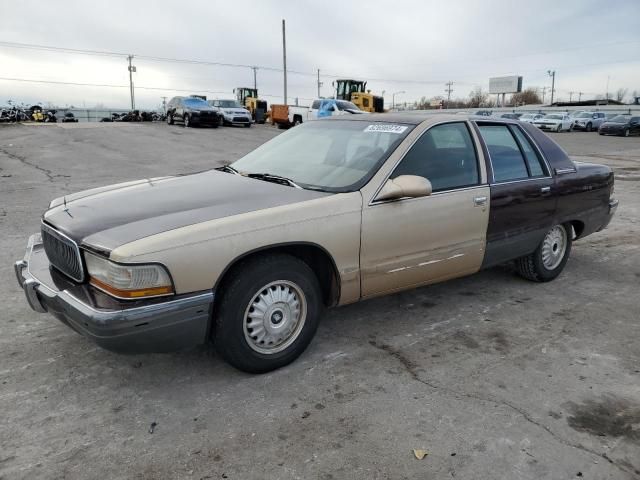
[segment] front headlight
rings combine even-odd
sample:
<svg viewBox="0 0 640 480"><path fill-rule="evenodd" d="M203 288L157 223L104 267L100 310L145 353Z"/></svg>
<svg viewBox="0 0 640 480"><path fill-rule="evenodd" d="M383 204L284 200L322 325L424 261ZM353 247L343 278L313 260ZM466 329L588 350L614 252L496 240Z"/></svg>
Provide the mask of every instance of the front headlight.
<svg viewBox="0 0 640 480"><path fill-rule="evenodd" d="M174 289L170 276L166 268L158 264L133 264L125 265L116 263L85 251L84 255L89 275L89 283L99 289L115 297L123 299L136 299L174 294Z"/></svg>

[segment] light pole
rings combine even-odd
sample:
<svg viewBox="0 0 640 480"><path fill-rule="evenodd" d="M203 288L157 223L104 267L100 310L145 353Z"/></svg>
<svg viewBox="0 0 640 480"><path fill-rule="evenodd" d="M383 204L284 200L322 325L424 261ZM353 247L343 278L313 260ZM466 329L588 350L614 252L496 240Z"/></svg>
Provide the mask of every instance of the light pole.
<svg viewBox="0 0 640 480"><path fill-rule="evenodd" d="M555 76L556 72L554 71L548 70L548 75L553 78L552 79L551 94L551 98L550 105L554 104L553 103L555 88Z"/></svg>
<svg viewBox="0 0 640 480"><path fill-rule="evenodd" d="M403 94L407 93L404 91L397 91L399 92L394 92L392 95L392 110L396 109L395 108L395 95Z"/></svg>

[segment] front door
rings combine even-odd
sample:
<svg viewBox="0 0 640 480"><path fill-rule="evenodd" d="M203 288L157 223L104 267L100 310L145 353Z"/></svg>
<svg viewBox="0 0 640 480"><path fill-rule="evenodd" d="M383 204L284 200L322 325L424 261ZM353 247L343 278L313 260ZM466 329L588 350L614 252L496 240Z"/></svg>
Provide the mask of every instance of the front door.
<svg viewBox="0 0 640 480"><path fill-rule="evenodd" d="M494 124L487 122L477 122L480 134L488 150L492 172L491 191L491 212L487 234L487 253L483 266L486 267L499 264L528 254L534 251L542 240L545 234L553 225L557 197L553 177L541 154L530 140L524 130L519 125Z"/></svg>
<svg viewBox="0 0 640 480"><path fill-rule="evenodd" d="M391 201L371 201L363 207L361 246L362 297L366 297L443 280L476 272L482 264L489 211L489 188L486 182L484 170L479 163L483 160L482 153L476 148L469 125L464 121L436 124L422 134L391 173L390 179L403 175L417 175L427 178L432 184L433 192L429 197L407 198Z"/></svg>

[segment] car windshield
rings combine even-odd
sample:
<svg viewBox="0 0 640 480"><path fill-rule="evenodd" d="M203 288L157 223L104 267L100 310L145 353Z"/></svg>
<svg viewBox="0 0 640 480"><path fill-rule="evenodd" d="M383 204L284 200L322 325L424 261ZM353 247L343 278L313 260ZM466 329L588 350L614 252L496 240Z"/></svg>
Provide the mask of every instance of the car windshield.
<svg viewBox="0 0 640 480"><path fill-rule="evenodd" d="M219 100L218 103L220 107L225 108L242 108L242 106L235 100Z"/></svg>
<svg viewBox="0 0 640 480"><path fill-rule="evenodd" d="M588 112L583 112L578 115L577 118L591 118L593 114Z"/></svg>
<svg viewBox="0 0 640 480"><path fill-rule="evenodd" d="M272 139L232 164L234 168L242 174L257 173L265 173L289 178L301 187L336 192L341 192L357 190L366 182L413 128L413 126L393 123L334 120L320 120L302 124Z"/></svg>
<svg viewBox="0 0 640 480"><path fill-rule="evenodd" d="M184 98L183 101L184 105L192 108L196 108L209 107L208 103L204 100L197 98Z"/></svg>
<svg viewBox="0 0 640 480"><path fill-rule="evenodd" d="M608 122L619 123L626 123L629 121L630 117L623 115L618 115L608 120Z"/></svg>
<svg viewBox="0 0 640 480"><path fill-rule="evenodd" d="M524 114L519 118L524 119L531 119L535 117L535 115L533 114Z"/></svg>
<svg viewBox="0 0 640 480"><path fill-rule="evenodd" d="M356 105L351 102L347 101L336 101L336 102L338 109L342 111L347 110L359 110L359 109Z"/></svg>
<svg viewBox="0 0 640 480"><path fill-rule="evenodd" d="M544 117L546 119L557 119L562 120L563 118L563 116L561 115L555 114L551 114Z"/></svg>

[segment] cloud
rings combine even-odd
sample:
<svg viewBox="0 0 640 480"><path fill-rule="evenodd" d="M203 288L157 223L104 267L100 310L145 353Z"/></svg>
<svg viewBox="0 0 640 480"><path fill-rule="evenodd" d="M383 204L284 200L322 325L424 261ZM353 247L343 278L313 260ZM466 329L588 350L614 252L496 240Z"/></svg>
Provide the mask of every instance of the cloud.
<svg viewBox="0 0 640 480"><path fill-rule="evenodd" d="M151 0L96 2L62 0L55 2L25 1L0 3L3 30L0 41L46 45L148 56L191 59L282 68L281 18L287 19L287 57L289 70L305 74L290 73L288 80L290 102L297 96L304 105L317 94L315 71L321 69L322 95L332 95L331 82L339 75L368 80L373 93L405 91L400 101L443 94L445 81L453 81L454 96L466 97L474 85L487 86L489 77L506 74L523 74L525 86L549 86L548 69L556 70L558 95L567 97L570 90L604 95L608 76L611 93L620 87L637 89L640 76L639 39L637 32L640 3L634 0L609 1L604 9L601 1L561 2L466 1L452 2L410 0L353 2L331 0L322 2L285 0L232 2L226 1L160 2ZM98 104L126 108L129 102L127 59L0 47L1 77L116 85L123 87L99 87L28 83L0 80L0 104L9 98L30 102L38 101L91 106ZM160 104L160 97L189 92L206 92L209 97L231 97L233 88L253 84L252 69L152 61L139 57L134 59L137 106L150 109ZM258 69L259 92L270 102L282 102L282 72Z"/></svg>

